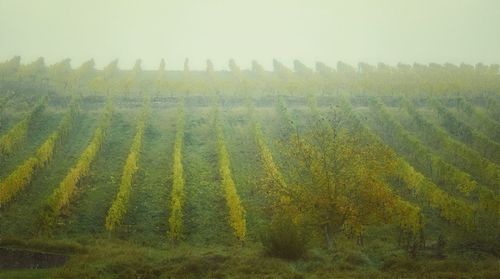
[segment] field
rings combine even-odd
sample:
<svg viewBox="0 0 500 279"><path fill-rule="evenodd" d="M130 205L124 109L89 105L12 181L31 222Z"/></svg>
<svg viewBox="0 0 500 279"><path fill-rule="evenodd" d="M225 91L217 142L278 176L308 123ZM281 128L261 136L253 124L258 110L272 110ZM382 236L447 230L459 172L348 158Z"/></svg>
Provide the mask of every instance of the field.
<svg viewBox="0 0 500 279"><path fill-rule="evenodd" d="M241 277L272 278L391 277L498 278L500 274L499 193L500 173L500 77L487 66L465 67L415 65L409 68L365 65L356 71L341 63L336 71L320 63L314 72L297 61L293 72L275 60L275 72L267 72L254 63L252 72L233 67L230 72L200 72L142 71L139 64L131 71L119 70L115 62L100 72L85 64L74 71L63 62L49 67L37 64L19 65L15 59L3 63L0 95L0 231L0 277L11 278L128 278Z"/></svg>

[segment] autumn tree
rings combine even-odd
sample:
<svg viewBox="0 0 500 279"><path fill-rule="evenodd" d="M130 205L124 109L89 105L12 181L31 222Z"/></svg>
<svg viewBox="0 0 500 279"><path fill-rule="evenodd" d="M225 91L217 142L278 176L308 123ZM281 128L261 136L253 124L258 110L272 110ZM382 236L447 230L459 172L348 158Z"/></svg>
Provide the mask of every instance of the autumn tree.
<svg viewBox="0 0 500 279"><path fill-rule="evenodd" d="M343 232L347 236L356 237L361 242L365 227L372 224L387 223L394 223L402 225L407 230L416 234L420 231L421 225L420 209L403 200L393 193L390 187L384 178L384 174L394 172L396 167L395 160L386 150L362 137L346 125L346 118L336 111L328 117L316 117L316 123L303 131L292 133L289 140L285 141L280 150L285 156L285 165L282 169L286 171L289 186L285 194L291 197L294 204L301 209L309 226L324 234L327 243L332 247L336 234Z"/></svg>

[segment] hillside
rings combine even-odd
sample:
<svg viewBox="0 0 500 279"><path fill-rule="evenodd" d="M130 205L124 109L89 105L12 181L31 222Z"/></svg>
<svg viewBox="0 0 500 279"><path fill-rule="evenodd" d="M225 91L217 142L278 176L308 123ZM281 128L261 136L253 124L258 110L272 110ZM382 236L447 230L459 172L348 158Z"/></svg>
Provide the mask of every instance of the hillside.
<svg viewBox="0 0 500 279"><path fill-rule="evenodd" d="M46 252L64 257L49 261L50 269L22 270L41 264L31 256L19 257L21 265L0 266L0 278L35 278L42 276L61 278L253 277L262 278L396 277L495 278L499 275L500 221L500 78L497 65L423 65L373 66L362 64L357 68L341 63L334 69L318 62L314 71L297 61L293 71L277 61L271 73L255 63L251 70L241 70L234 64L230 71L182 72L141 70L139 60L133 70L119 70L116 61L103 70L96 70L91 61L73 70L66 61L47 67L42 60L24 66L15 58L0 65L0 258L6 258L13 251Z"/></svg>

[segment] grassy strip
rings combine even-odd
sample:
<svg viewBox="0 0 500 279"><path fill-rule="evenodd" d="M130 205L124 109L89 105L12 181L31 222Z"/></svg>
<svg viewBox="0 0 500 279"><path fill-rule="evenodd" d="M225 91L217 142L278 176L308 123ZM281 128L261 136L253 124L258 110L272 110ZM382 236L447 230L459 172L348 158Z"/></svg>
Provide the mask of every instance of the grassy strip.
<svg viewBox="0 0 500 279"><path fill-rule="evenodd" d="M184 185L185 183L183 166L182 161L182 147L184 139L184 126L185 122L184 113L184 105L183 100L178 110L177 128L173 156L173 181L171 198L169 224L169 235L172 240L177 240L182 237L183 223L183 219L184 189Z"/></svg>
<svg viewBox="0 0 500 279"><path fill-rule="evenodd" d="M123 170L119 191L108 212L105 223L106 230L113 231L122 221L127 211L128 202L129 202L131 188L134 175L138 169L137 164L140 154L144 132L146 119L147 119L149 110L149 102L146 102L137 123L136 132L130 151Z"/></svg>
<svg viewBox="0 0 500 279"><path fill-rule="evenodd" d="M226 202L229 209L230 224L233 229L235 235L240 241L244 241L246 236L246 226L245 211L242 205L238 194L236 190L236 187L231 175L229 155L225 145L223 131L218 114L218 109L216 108L214 113L215 121L214 121L217 140L219 164L219 170L222 181L222 184L225 191Z"/></svg>

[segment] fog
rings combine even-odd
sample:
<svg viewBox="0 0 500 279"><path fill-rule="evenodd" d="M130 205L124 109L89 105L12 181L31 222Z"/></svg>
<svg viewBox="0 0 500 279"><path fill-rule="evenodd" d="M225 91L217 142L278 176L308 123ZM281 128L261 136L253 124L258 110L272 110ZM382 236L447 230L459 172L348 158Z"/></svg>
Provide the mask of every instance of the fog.
<svg viewBox="0 0 500 279"><path fill-rule="evenodd" d="M354 64L359 62L395 64L399 62L440 63L500 63L500 0L355 0L345 1L323 0L256 0L246 1L204 0L144 0L140 1L122 0L94 0L78 1L56 0L0 0L0 60L6 60L15 55L22 55L22 63L28 63L40 56L45 57L47 65L71 57L73 67L79 66L83 61L94 58L99 68L118 58L120 68L130 68L136 59L142 59L144 69L156 69L161 58L166 59L168 70L181 69L185 58L189 56L191 69L204 69L206 59L212 59L216 70L227 69L227 61L233 57L241 68L249 68L251 60L255 59L270 70L273 57L290 66L293 59L298 59L310 66L317 60L333 65L339 60Z"/></svg>

